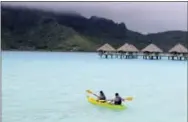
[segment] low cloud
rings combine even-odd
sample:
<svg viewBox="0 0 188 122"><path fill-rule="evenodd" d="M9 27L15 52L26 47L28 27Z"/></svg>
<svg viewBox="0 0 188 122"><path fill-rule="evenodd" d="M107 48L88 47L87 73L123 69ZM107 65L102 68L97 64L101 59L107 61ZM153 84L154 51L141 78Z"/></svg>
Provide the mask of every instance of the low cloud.
<svg viewBox="0 0 188 122"><path fill-rule="evenodd" d="M40 8L55 11L74 11L86 17L97 16L106 18L111 19L116 22L124 22L129 29L143 33L153 33L170 30L187 30L187 3L185 2L3 2L3 4L13 6L21 6L33 8Z"/></svg>

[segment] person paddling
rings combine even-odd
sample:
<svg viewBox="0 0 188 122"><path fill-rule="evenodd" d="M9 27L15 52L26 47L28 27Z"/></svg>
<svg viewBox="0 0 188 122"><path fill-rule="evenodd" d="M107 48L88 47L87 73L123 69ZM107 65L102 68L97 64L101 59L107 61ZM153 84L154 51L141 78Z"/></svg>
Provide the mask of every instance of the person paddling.
<svg viewBox="0 0 188 122"><path fill-rule="evenodd" d="M106 100L106 97L104 93L102 92L104 91L100 91L99 93L98 100Z"/></svg>
<svg viewBox="0 0 188 122"><path fill-rule="evenodd" d="M112 100L111 100L113 104L117 105L121 105L123 103L121 102L125 100L124 99L120 97L118 93L115 93L115 98Z"/></svg>
<svg viewBox="0 0 188 122"><path fill-rule="evenodd" d="M104 93L102 92L104 91L100 91L99 94L100 95L92 94L95 95L98 99L99 100L104 100L105 102L106 98L106 97Z"/></svg>

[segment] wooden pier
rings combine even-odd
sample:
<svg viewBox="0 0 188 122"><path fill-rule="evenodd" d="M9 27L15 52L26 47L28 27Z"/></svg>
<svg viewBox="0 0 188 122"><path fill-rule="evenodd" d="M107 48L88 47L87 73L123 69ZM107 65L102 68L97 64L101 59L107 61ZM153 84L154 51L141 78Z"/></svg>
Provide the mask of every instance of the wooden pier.
<svg viewBox="0 0 188 122"><path fill-rule="evenodd" d="M164 57L169 57L166 59L173 60L188 60L188 52L187 48L180 44L177 44L173 47L167 52L166 53L161 49L154 44L150 44L144 48L140 51L133 45L131 44L125 43L125 44L118 48L117 50L109 44L105 44L99 48L97 50L101 58L107 58L105 59L111 58L128 59L136 59L141 56L143 59L152 60L161 60L163 56Z"/></svg>

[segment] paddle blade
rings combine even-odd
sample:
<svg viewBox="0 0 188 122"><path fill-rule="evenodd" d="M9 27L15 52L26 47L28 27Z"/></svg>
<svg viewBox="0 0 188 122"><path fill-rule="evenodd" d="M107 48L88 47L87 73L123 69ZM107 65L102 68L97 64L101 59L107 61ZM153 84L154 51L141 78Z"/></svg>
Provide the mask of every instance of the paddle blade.
<svg viewBox="0 0 188 122"><path fill-rule="evenodd" d="M92 91L88 90L86 90L86 92L92 94Z"/></svg>
<svg viewBox="0 0 188 122"><path fill-rule="evenodd" d="M124 100L132 101L133 99L133 97L128 97Z"/></svg>

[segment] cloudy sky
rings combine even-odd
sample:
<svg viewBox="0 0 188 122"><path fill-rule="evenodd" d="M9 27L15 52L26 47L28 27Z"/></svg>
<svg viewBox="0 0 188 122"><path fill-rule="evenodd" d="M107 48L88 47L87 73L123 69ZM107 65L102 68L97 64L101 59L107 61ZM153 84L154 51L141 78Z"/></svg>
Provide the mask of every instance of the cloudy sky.
<svg viewBox="0 0 188 122"><path fill-rule="evenodd" d="M170 30L187 30L187 3L185 2L5 2L2 3L5 4L15 6L23 6L37 8L41 8L56 11L76 11L76 12L81 14L86 17L95 16L103 17L114 20L116 22L124 22L126 25L128 29L139 32L144 33L153 33L165 31Z"/></svg>

